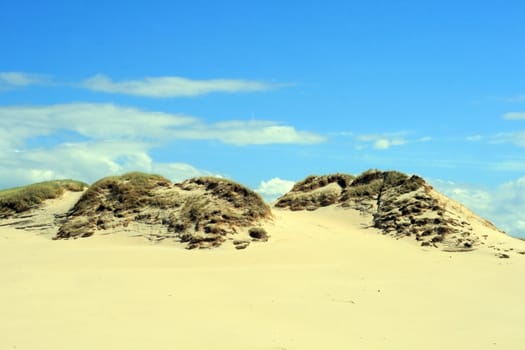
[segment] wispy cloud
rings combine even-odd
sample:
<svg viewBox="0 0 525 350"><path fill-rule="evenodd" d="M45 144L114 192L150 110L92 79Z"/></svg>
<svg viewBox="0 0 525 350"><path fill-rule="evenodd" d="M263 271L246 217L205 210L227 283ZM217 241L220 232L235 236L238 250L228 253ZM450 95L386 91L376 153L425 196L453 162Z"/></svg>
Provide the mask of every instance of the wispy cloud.
<svg viewBox="0 0 525 350"><path fill-rule="evenodd" d="M43 75L33 74L18 72L0 72L0 90L4 89L9 89L18 87L22 87L34 85L40 85L45 84L50 82L50 77Z"/></svg>
<svg viewBox="0 0 525 350"><path fill-rule="evenodd" d="M196 80L180 77L171 76L161 77L149 77L139 80L132 80L114 81L110 78L100 74L87 79L80 84L81 87L98 92L127 94L131 95L158 98L188 97L220 92L225 93L251 92L264 91L277 87L277 85L259 81L246 80L226 79Z"/></svg>
<svg viewBox="0 0 525 350"><path fill-rule="evenodd" d="M370 145L375 149L380 150L387 150L393 147L405 145L411 143L422 143L431 141L433 139L430 137L423 137L415 139L410 139L406 137L407 133L403 132L397 133L370 134L356 136L356 140L359 142ZM358 148L363 148L363 145L358 145Z"/></svg>
<svg viewBox="0 0 525 350"><path fill-rule="evenodd" d="M196 125L192 128L184 129L175 132L174 136L184 139L205 140L217 140L223 143L240 146L249 145L278 144L315 144L323 142L326 138L315 133L296 130L293 126L281 125L271 121L262 121L252 120L250 121L229 121L212 124L204 124Z"/></svg>
<svg viewBox="0 0 525 350"><path fill-rule="evenodd" d="M525 112L508 112L510 113L506 113L503 115L503 119L512 120L525 120Z"/></svg>
<svg viewBox="0 0 525 350"><path fill-rule="evenodd" d="M5 134L0 142L9 142L19 147L28 138L40 135L48 135L60 129L65 130L71 130L92 139L136 139L158 142L168 139L215 140L228 144L241 146L248 145L275 144L308 144L324 142L324 137L315 133L296 130L295 127L271 121L250 120L246 121L227 121L211 124L206 123L198 118L186 115L147 111L135 108L118 106L113 104L72 103L46 106L25 107L15 106L0 107L0 124Z"/></svg>
<svg viewBox="0 0 525 350"><path fill-rule="evenodd" d="M214 140L227 144L238 146L282 143L286 144L295 143L300 144L321 142L323 137L313 133L297 130L292 126L269 121L226 121L221 123L209 124L198 118L190 116L150 111L108 104L73 103L56 105L27 107L17 106L0 107L0 187L61 177L72 177L87 181L92 181L102 176L135 169L145 171L161 172L176 180L188 175L208 174L205 170L197 169L188 164L172 163L165 164L154 161L149 152L156 147L160 147L176 139L199 140ZM52 140L51 144L42 141L43 139ZM65 133L67 137L61 137Z"/></svg>
<svg viewBox="0 0 525 350"><path fill-rule="evenodd" d="M510 143L515 145L519 147L525 147L525 130L520 132L504 133L500 133L495 135L491 137L490 142L495 144L502 143Z"/></svg>

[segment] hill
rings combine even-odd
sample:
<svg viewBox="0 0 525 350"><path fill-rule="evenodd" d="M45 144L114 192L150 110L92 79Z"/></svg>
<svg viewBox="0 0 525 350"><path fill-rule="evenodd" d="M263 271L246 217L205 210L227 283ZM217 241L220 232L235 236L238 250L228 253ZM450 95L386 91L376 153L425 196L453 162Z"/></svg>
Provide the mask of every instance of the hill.
<svg viewBox="0 0 525 350"><path fill-rule="evenodd" d="M56 180L37 183L26 186L3 190L0 190L0 218L8 218L13 216L39 207L45 200L60 198L66 191L81 192L89 186L83 182L72 180Z"/></svg>
<svg viewBox="0 0 525 350"><path fill-rule="evenodd" d="M523 330L525 282L525 242L507 236L467 209L436 192L423 179L394 172L369 171L359 176L340 174L312 176L300 182L270 210L253 192L229 180L203 177L175 184L161 176L136 173L102 179L83 192L65 191L59 198L47 199L31 209L0 220L0 268L3 283L0 292L0 349L36 349L41 343L52 349L70 349L119 348L132 350L177 348L186 349L321 349L327 347L337 349L519 349L525 342ZM266 240L265 229L272 237L262 245L252 240ZM234 248L249 245L243 252ZM182 248L215 248L187 250Z"/></svg>
<svg viewBox="0 0 525 350"><path fill-rule="evenodd" d="M179 184L174 184L162 176L139 173L131 173L121 176L104 178L93 184L83 195L68 214L65 223L59 228L56 239L64 239L90 236L97 233L118 233L127 232L134 235L141 235L151 241L162 241L167 240L184 243L189 248L207 248L219 246L229 238L239 248L245 248L252 240L265 239L261 235L253 234L251 238L244 236L244 240L234 238L235 234L252 228L252 232L256 231L259 221L271 217L271 210L257 194L241 185L226 179L209 177L193 178Z"/></svg>
<svg viewBox="0 0 525 350"><path fill-rule="evenodd" d="M37 231L58 240L84 238L96 235L114 235L146 238L149 242L170 242L183 245L189 249L218 247L229 240L237 249L245 249L251 242L268 240L269 219L273 217L271 208L253 191L231 180L212 177L201 177L175 183L159 175L134 172L122 175L103 178L89 187L84 183L71 180L50 181L19 188L0 191L0 225L25 230ZM448 251L470 251L485 247L493 250L497 256L507 258L513 247L502 247L501 241L513 240L489 222L458 203L437 192L421 177L414 175L410 176L396 171L369 170L357 176L342 173L319 176L310 176L296 184L291 191L277 200L274 209L288 209L292 211L315 211L323 207L335 207L339 210L357 211L368 227L376 229L384 235L415 242L424 247L433 247ZM350 214L347 220L355 220Z"/></svg>
<svg viewBox="0 0 525 350"><path fill-rule="evenodd" d="M424 246L431 246L449 251L463 251L472 250L484 245L490 245L491 236L504 236L505 234L488 221L478 216L460 204L435 191L425 180L417 176L411 176L395 171L370 170L356 177L346 174L337 174L321 176L311 176L297 183L290 192L278 199L275 205L278 208L287 208L293 210L316 210L321 207L333 205L358 210L370 219L371 226L381 230L385 234L398 238L411 237ZM503 257L507 256L503 253L499 253Z"/></svg>

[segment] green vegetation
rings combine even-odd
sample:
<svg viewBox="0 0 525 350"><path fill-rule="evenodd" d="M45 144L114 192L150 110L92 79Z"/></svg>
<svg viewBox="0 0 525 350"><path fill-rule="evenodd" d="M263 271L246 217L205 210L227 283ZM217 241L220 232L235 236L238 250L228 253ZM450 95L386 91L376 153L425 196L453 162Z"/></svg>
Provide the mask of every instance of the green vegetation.
<svg viewBox="0 0 525 350"><path fill-rule="evenodd" d="M82 191L89 186L82 182L71 180L57 180L53 181L47 181L26 186L3 190L0 190L0 217L8 217L14 214L26 211L42 203L44 200L56 198L60 197L65 191L72 191L77 192Z"/></svg>

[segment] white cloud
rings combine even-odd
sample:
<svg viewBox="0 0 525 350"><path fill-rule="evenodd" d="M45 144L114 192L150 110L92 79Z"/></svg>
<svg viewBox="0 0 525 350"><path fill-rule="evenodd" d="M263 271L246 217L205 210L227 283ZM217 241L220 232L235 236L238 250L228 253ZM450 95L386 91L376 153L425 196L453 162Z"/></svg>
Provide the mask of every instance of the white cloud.
<svg viewBox="0 0 525 350"><path fill-rule="evenodd" d="M362 135L357 137L357 140L361 142L370 143L373 148L380 150L386 150L394 146L400 146L405 144L408 142L402 135L394 134L371 134L369 135Z"/></svg>
<svg viewBox="0 0 525 350"><path fill-rule="evenodd" d="M359 142L356 146L357 149L364 149L368 145L378 150L385 150L389 149L393 147L400 146L413 143L425 143L429 142L433 140L433 138L428 136L422 137L415 139L407 139L406 135L409 133L405 132L399 132L397 133L371 134L361 135L356 136L356 140Z"/></svg>
<svg viewBox="0 0 525 350"><path fill-rule="evenodd" d="M259 188L255 191L262 195L267 202L271 202L283 195L291 190L295 183L295 182L278 178L273 178L269 180L261 182Z"/></svg>
<svg viewBox="0 0 525 350"><path fill-rule="evenodd" d="M49 82L49 78L43 75L31 74L19 72L0 72L0 90L5 89L16 87L21 87L33 85L37 85L44 84Z"/></svg>
<svg viewBox="0 0 525 350"><path fill-rule="evenodd" d="M196 176L213 175L208 171L200 170L188 164L180 163L160 163L153 160L148 153L150 145L134 141L122 141L99 140L97 141L62 144L51 148L39 149L32 149L17 153L14 157L0 157L0 183L6 187L54 179L67 178L79 179L88 182L92 182L104 176L119 174L132 171L142 171L150 173L158 173L175 181L179 181Z"/></svg>
<svg viewBox="0 0 525 350"><path fill-rule="evenodd" d="M19 149L28 138L43 135L48 135L59 130L72 130L91 139L110 139L141 140L154 143L176 138L198 140L217 140L227 144L239 145L262 144L301 144L318 143L324 141L323 137L313 133L302 131L298 131L293 127L269 121L229 121L213 124L206 124L197 118L183 115L146 111L134 108L117 106L112 104L98 104L75 103L58 105L30 107L0 107L0 147L7 143L11 145L11 150Z"/></svg>
<svg viewBox="0 0 525 350"><path fill-rule="evenodd" d="M248 145L277 144L314 144L324 142L324 137L314 133L302 131L297 131L294 127L276 124L275 122L265 121L255 121L232 121L217 123L209 125L201 125L191 129L177 131L174 136L185 139L208 140L217 140L225 143L239 146Z"/></svg>
<svg viewBox="0 0 525 350"><path fill-rule="evenodd" d="M73 103L56 105L28 107L12 106L0 107L0 126L3 130L2 135L14 144L18 144L31 137L49 134L61 129L72 130L87 137L97 139L115 138L120 139L142 139L147 138L164 139L169 137L174 128L197 124L199 119L182 115L146 111L134 108L117 106L112 104Z"/></svg>
<svg viewBox="0 0 525 350"><path fill-rule="evenodd" d="M525 112L510 112L503 115L503 118L509 120L525 120Z"/></svg>
<svg viewBox="0 0 525 350"><path fill-rule="evenodd" d="M485 189L469 185L465 185L442 181L437 180L432 182L434 186L445 194L463 204L480 215L490 220L497 226L513 236L525 238L525 206L525 176L516 180L505 183L494 189Z"/></svg>
<svg viewBox="0 0 525 350"><path fill-rule="evenodd" d="M319 142L323 139L315 134L299 131L290 126L283 126L267 121L236 121L213 124L207 124L198 118L182 115L147 111L135 108L123 107L110 104L97 104L76 103L59 105L26 107L16 106L0 107L0 187L6 187L55 178L74 178L90 182L102 176L136 170L159 173L178 181L184 178L211 174L210 172L195 168L188 164L174 163L158 163L151 158L150 151L155 147L160 147L175 139L214 140L235 145L282 143L298 143Z"/></svg>
<svg viewBox="0 0 525 350"><path fill-rule="evenodd" d="M275 85L259 81L227 79L195 80L179 77L168 76L166 77L148 77L141 80L126 80L117 82L106 76L100 74L85 80L80 86L95 91L110 93L117 93L159 98L185 97L202 95L217 92L229 93L244 92L252 92L268 90L277 86Z"/></svg>

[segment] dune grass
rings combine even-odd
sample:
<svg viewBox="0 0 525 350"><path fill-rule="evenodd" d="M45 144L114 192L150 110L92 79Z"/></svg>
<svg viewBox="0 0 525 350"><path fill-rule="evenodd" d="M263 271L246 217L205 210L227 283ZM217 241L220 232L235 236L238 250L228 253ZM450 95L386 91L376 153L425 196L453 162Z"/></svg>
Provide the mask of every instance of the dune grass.
<svg viewBox="0 0 525 350"><path fill-rule="evenodd" d="M109 196L110 201L114 199L116 207L104 208L108 210L125 210L133 207L140 206L140 203L150 205L158 199L152 197L150 191L158 186L171 187L171 181L159 175L139 172L132 172L119 176L111 176L103 178L94 183L84 194L81 199L75 206L73 210L84 215L89 211L97 209L102 203L104 197Z"/></svg>
<svg viewBox="0 0 525 350"><path fill-rule="evenodd" d="M52 180L54 181L49 181L37 183L26 186L13 188L4 190L0 190L0 217L6 217L16 213L24 212L42 203L45 200L59 197L66 191L80 192L89 186L83 182L72 180Z"/></svg>

